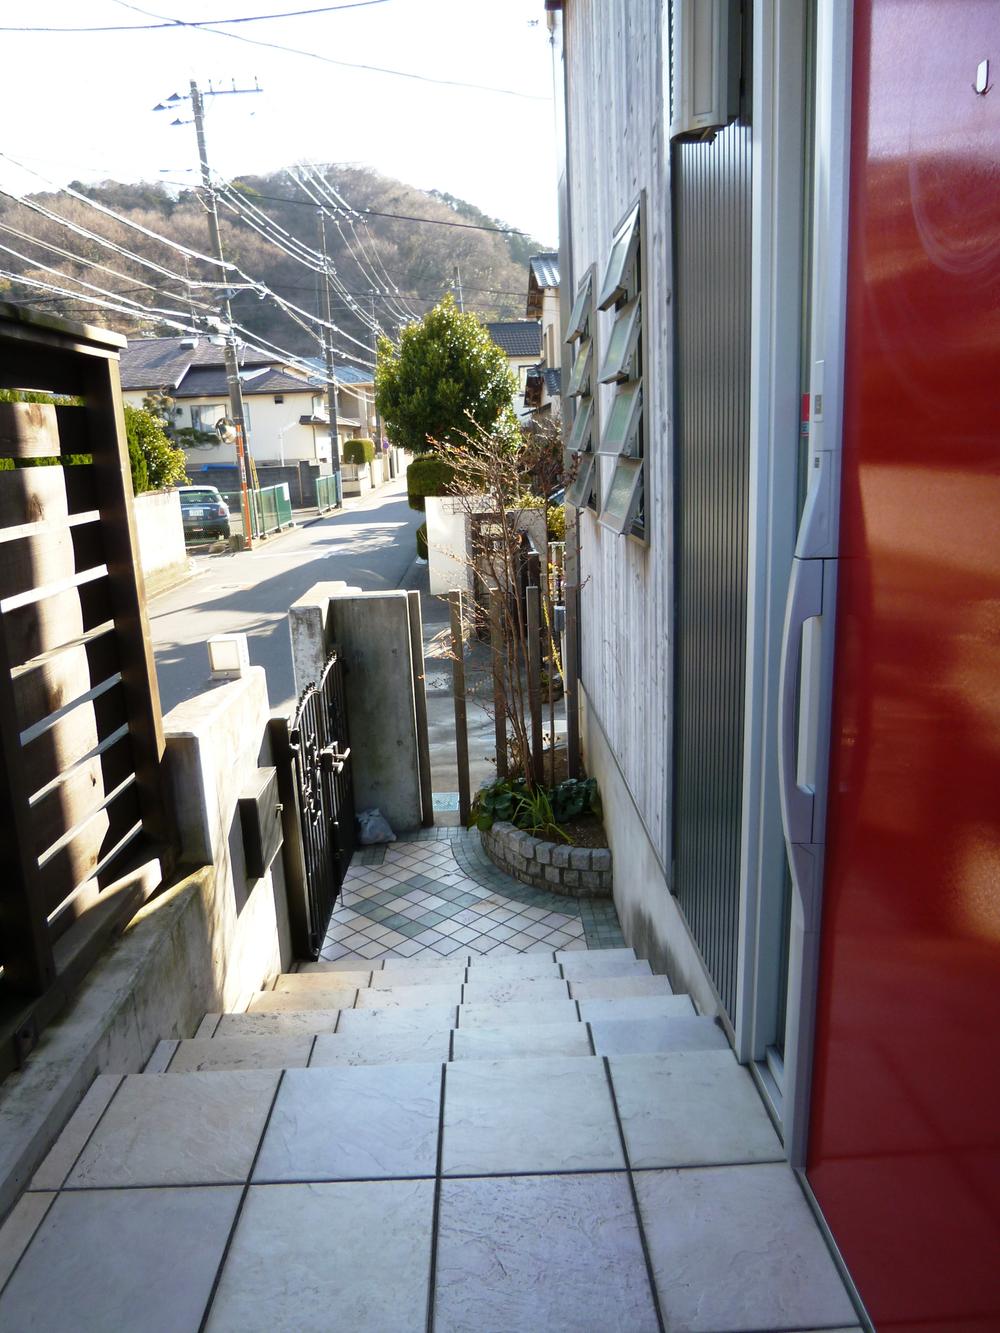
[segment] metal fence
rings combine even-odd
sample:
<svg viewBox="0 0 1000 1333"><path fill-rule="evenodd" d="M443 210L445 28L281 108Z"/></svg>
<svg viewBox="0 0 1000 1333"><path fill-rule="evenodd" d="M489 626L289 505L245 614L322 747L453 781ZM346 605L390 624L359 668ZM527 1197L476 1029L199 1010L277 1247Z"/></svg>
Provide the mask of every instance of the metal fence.
<svg viewBox="0 0 1000 1333"><path fill-rule="evenodd" d="M320 476L316 478L316 485L317 507L321 510L342 507L341 473L337 472L326 476Z"/></svg>
<svg viewBox="0 0 1000 1333"><path fill-rule="evenodd" d="M251 538L259 539L290 525L292 521L292 511L288 483L283 483L276 486L258 489L247 489L251 521ZM244 514L240 490L221 491L230 509L230 534L243 536L244 532Z"/></svg>

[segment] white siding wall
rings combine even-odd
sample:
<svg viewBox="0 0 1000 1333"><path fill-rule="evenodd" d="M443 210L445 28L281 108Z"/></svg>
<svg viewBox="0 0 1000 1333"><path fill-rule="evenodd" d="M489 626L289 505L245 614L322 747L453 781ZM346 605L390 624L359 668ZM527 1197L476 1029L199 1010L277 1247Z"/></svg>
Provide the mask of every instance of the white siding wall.
<svg viewBox="0 0 1000 1333"><path fill-rule="evenodd" d="M662 0L576 0L565 9L565 43L568 89L568 163L573 283L594 263L600 284L614 229L643 188L647 199L643 237L647 546L602 529L591 512L581 514L582 680L589 701L588 726L598 721L663 868L670 870L669 813L671 762L671 624L672 500L670 444L672 380L671 366L669 155L662 107L663 67ZM612 315L598 316L596 363L603 354ZM610 394L605 390L598 404L598 426L602 428Z"/></svg>

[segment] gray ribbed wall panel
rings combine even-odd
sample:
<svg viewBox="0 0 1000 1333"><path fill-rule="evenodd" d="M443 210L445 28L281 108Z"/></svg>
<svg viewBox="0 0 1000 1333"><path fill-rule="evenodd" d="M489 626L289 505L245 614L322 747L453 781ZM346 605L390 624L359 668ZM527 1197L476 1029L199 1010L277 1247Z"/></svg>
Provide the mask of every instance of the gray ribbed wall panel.
<svg viewBox="0 0 1000 1333"><path fill-rule="evenodd" d="M673 171L677 416L675 491L676 539L674 853L673 889L728 1014L734 1013L737 970L741 780L744 713L750 364L751 131L748 125L733 124L711 144L682 145L674 149Z"/></svg>

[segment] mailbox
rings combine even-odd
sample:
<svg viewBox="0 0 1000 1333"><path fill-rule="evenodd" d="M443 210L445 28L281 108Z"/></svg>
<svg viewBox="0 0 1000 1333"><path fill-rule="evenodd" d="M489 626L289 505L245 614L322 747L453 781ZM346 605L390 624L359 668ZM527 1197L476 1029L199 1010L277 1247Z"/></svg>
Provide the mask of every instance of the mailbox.
<svg viewBox="0 0 1000 1333"><path fill-rule="evenodd" d="M265 874L283 842L281 814L283 808L279 799L276 768L258 768L241 793L238 801L248 879L259 879Z"/></svg>

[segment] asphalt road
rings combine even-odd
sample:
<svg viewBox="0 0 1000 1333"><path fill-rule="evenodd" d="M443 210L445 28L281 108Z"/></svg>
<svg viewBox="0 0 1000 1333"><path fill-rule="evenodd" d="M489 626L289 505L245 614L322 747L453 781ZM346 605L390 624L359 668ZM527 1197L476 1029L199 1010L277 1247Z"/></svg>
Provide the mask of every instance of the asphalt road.
<svg viewBox="0 0 1000 1333"><path fill-rule="evenodd" d="M289 606L316 582L341 579L367 592L416 585L409 577L415 558L415 532L422 516L409 508L405 496L405 479L401 478L359 501L348 501L353 507L277 536L248 553L195 556L196 577L150 601L149 614L163 712L204 689L208 681L207 638L219 633L246 632L251 663L265 667L272 708L284 707L294 701L294 687L287 616Z"/></svg>

